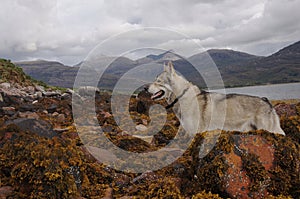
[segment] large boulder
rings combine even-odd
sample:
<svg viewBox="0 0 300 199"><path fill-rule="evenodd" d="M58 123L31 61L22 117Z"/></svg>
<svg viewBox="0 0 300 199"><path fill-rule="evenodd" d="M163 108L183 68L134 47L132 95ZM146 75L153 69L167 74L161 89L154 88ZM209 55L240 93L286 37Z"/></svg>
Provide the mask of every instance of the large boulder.
<svg viewBox="0 0 300 199"><path fill-rule="evenodd" d="M12 120L6 122L6 125L14 125L23 130L24 131L26 131L34 133L40 136L48 138L52 138L55 136L57 136L57 134L53 129L52 125L43 120L40 120L32 118L20 118Z"/></svg>

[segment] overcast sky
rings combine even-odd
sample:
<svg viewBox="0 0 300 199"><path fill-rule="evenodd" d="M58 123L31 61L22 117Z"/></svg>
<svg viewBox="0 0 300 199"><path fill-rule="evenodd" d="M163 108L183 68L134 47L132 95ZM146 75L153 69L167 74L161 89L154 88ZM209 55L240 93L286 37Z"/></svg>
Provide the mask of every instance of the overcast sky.
<svg viewBox="0 0 300 199"><path fill-rule="evenodd" d="M195 0L74 0L1 0L0 25L0 56L14 61L38 59L56 60L69 65L73 65L83 60L96 45L113 35L143 27L156 27L167 28L187 35L192 41L196 41L206 49L215 48L227 48L246 52L258 55L270 55L285 46L300 40L300 0ZM169 43L167 36L164 41L164 48L171 48L177 40L171 37ZM143 38L133 41L128 42L143 42Z"/></svg>

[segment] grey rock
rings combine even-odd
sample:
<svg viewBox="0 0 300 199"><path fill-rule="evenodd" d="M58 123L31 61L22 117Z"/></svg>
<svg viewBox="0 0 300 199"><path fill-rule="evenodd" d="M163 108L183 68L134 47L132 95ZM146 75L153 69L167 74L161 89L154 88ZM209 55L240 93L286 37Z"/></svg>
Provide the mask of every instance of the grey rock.
<svg viewBox="0 0 300 199"><path fill-rule="evenodd" d="M35 88L36 91L44 93L42 92L45 92L45 90L43 86L40 86L36 85Z"/></svg>
<svg viewBox="0 0 300 199"><path fill-rule="evenodd" d="M11 84L7 82L2 83L0 84L0 88L6 89L10 89L11 88Z"/></svg>
<svg viewBox="0 0 300 199"><path fill-rule="evenodd" d="M38 99L42 98L43 95L41 91L37 91L35 94L37 98Z"/></svg>
<svg viewBox="0 0 300 199"><path fill-rule="evenodd" d="M31 86L26 86L28 87L24 87L22 90L27 93L31 95L33 95L35 92L35 87Z"/></svg>
<svg viewBox="0 0 300 199"><path fill-rule="evenodd" d="M54 113L58 107L56 104L54 104L50 105L47 109L48 113Z"/></svg>
<svg viewBox="0 0 300 199"><path fill-rule="evenodd" d="M49 91L47 92L43 92L43 95L46 97L57 97L61 95L60 93L53 91Z"/></svg>
<svg viewBox="0 0 300 199"><path fill-rule="evenodd" d="M25 131L31 132L43 137L50 138L54 138L52 137L57 136L57 133L53 130L52 125L46 122L46 121L34 119L32 118L20 118L10 121L8 121L4 124L8 125L9 124L13 124L15 125L21 129Z"/></svg>
<svg viewBox="0 0 300 199"><path fill-rule="evenodd" d="M19 112L18 115L20 118L28 118L39 119L39 117L37 113L33 112L32 112L26 111L28 112Z"/></svg>
<svg viewBox="0 0 300 199"><path fill-rule="evenodd" d="M75 93L74 90L73 90L69 88L68 88L65 93L71 94Z"/></svg>
<svg viewBox="0 0 300 199"><path fill-rule="evenodd" d="M80 87L78 90L78 94L83 97L89 97L95 95L96 92L100 92L100 91L97 87L87 86L82 86L84 87Z"/></svg>
<svg viewBox="0 0 300 199"><path fill-rule="evenodd" d="M63 100L67 99L71 99L71 95L68 93L63 93L61 96L61 97Z"/></svg>
<svg viewBox="0 0 300 199"><path fill-rule="evenodd" d="M142 131L147 131L148 129L145 125L141 124L137 125L135 128L137 129L135 130Z"/></svg>
<svg viewBox="0 0 300 199"><path fill-rule="evenodd" d="M58 112L54 112L52 115L52 117L56 117L60 114Z"/></svg>
<svg viewBox="0 0 300 199"><path fill-rule="evenodd" d="M4 115L12 116L16 114L16 109L13 107L3 107L1 108Z"/></svg>
<svg viewBox="0 0 300 199"><path fill-rule="evenodd" d="M28 111L33 112L37 111L38 109L38 107L33 104L29 103L31 104L26 103L28 104L24 104L20 105L19 110L19 111L24 112Z"/></svg>

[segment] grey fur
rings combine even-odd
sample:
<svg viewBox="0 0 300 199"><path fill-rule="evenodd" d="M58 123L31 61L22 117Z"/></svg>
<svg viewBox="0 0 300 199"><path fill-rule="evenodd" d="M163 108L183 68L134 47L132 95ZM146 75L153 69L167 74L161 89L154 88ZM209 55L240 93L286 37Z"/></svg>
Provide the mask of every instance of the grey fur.
<svg viewBox="0 0 300 199"><path fill-rule="evenodd" d="M234 94L227 95L218 93L202 91L196 86L189 82L184 78L176 73L174 67L170 61L163 71L150 86L148 91L153 94L155 100L165 98L169 104L173 103L174 105L173 109L185 129L191 134L195 134L201 132L219 129L230 131L240 131L244 132L252 130L261 129L280 134L285 135L284 131L281 129L278 115L267 98L261 98L253 96ZM155 98L155 94L162 90L164 91L164 95L158 98ZM174 103L175 98L178 102ZM176 97L180 95L180 99Z"/></svg>

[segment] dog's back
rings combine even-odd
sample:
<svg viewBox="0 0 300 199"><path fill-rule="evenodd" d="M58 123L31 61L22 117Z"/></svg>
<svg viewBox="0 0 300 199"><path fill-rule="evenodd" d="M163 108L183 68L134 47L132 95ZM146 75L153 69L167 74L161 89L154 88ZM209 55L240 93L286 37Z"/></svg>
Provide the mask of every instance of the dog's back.
<svg viewBox="0 0 300 199"><path fill-rule="evenodd" d="M268 99L245 95L233 94L228 94L228 95L216 93L203 93L199 95L199 100L201 103L200 109L202 109L202 113L204 114L203 119L206 120L205 123L212 122L211 128L229 130L243 131L247 131L259 129L263 129L274 133L285 134L281 128L279 118ZM221 121L223 117L226 121ZM221 126L223 122L225 125ZM209 118L212 121L208 121Z"/></svg>

